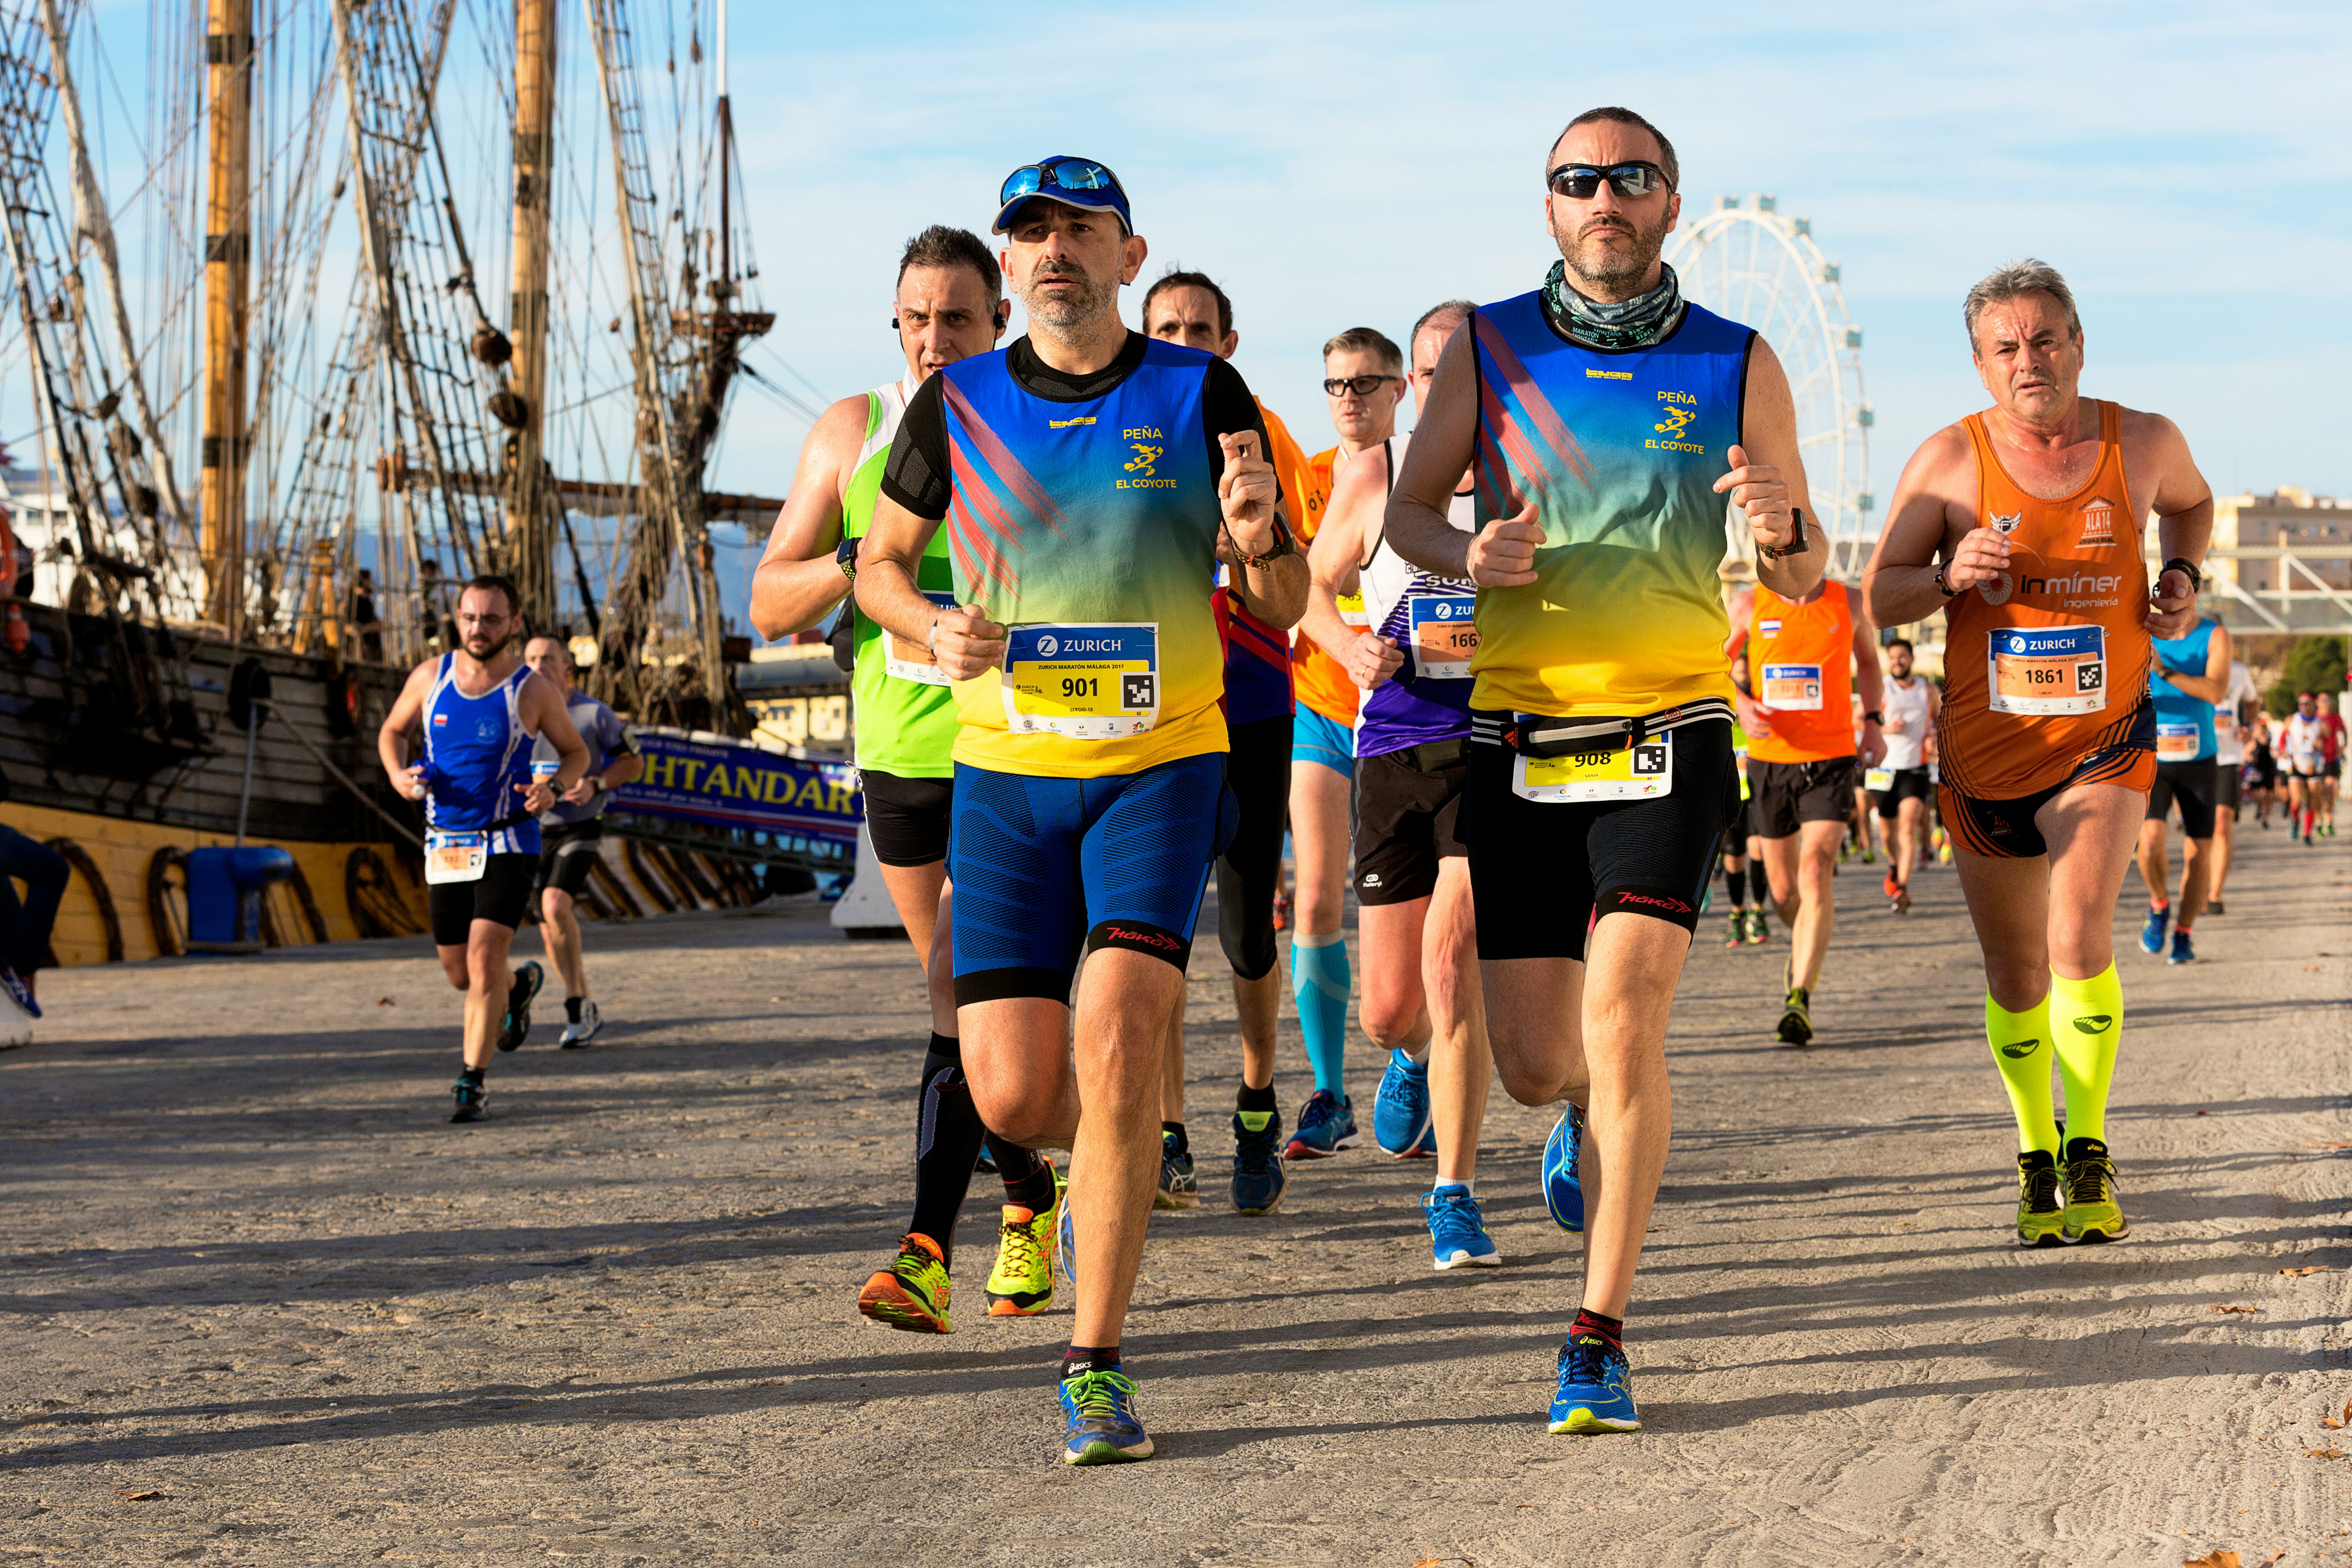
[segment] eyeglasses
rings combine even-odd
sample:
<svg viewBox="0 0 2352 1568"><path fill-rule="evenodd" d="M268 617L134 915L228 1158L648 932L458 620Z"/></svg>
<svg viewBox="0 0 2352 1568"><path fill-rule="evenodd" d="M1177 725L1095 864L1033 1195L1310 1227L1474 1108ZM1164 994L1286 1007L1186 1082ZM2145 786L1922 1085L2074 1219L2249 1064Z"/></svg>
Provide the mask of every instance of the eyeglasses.
<svg viewBox="0 0 2352 1568"><path fill-rule="evenodd" d="M1571 163L1557 167L1548 175L1547 185L1553 195L1579 201L1592 199L1601 181L1605 178L1619 196L1628 199L1645 195L1660 188L1672 189L1671 184L1661 166L1645 161L1633 161L1605 167Z"/></svg>
<svg viewBox="0 0 2352 1568"><path fill-rule="evenodd" d="M1321 383L1327 395L1336 398L1349 393L1359 396L1369 396L1389 382L1402 382L1404 377L1390 374L1364 374L1345 378L1328 378Z"/></svg>
<svg viewBox="0 0 2352 1568"><path fill-rule="evenodd" d="M1019 199L1036 195L1044 186L1052 185L1066 191L1111 191L1125 195L1117 176L1106 167L1090 160L1065 158L1047 164L1024 166L1006 178L1000 194L1000 205L1008 205Z"/></svg>

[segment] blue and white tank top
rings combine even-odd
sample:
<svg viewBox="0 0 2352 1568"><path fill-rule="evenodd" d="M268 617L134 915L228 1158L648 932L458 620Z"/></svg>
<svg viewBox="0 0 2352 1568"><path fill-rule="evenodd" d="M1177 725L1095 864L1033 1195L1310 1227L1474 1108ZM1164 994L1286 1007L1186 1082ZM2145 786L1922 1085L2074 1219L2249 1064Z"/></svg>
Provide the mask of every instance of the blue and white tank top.
<svg viewBox="0 0 2352 1568"><path fill-rule="evenodd" d="M2214 705L2190 696L2166 678L2174 672L2201 679L2206 673L2215 620L2206 616L2181 638L2151 639L2156 661L2149 688L2158 722L2158 757L2159 762L2195 762L2214 758L2217 749Z"/></svg>
<svg viewBox="0 0 2352 1568"><path fill-rule="evenodd" d="M1394 676L1366 695L1358 713L1357 756L1382 755L1420 744L1469 736L1470 661L1476 648L1475 586L1467 581L1437 576L1407 562L1387 544L1384 527L1368 559L1360 563L1360 579L1370 627L1402 650L1406 661ZM1454 528L1475 533L1473 494L1454 494L1447 512ZM1409 434L1385 441L1389 487L1391 491L1410 442Z"/></svg>
<svg viewBox="0 0 2352 1568"><path fill-rule="evenodd" d="M523 796L515 786L530 784L532 744L518 711L519 691L533 672L523 665L493 689L478 697L467 697L456 683L454 653L444 655L424 711L428 826L440 831L472 832L492 829L488 852L539 855L541 846L540 823L523 812Z"/></svg>

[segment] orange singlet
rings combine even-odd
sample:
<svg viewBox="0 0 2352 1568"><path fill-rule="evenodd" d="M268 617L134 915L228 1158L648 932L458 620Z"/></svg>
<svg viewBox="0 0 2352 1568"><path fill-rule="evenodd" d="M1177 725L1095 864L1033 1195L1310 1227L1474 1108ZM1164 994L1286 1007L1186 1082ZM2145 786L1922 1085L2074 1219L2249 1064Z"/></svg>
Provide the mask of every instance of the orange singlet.
<svg viewBox="0 0 2352 1568"><path fill-rule="evenodd" d="M2146 790L2154 780L2153 723L2145 718L2152 650L2145 625L2149 592L2142 545L2143 519L2126 489L2117 405L2100 402L2102 455L2091 479L2065 499L2046 501L2026 493L2001 467L1980 414L1963 421L1976 455L1981 522L2009 535L2011 569L1999 581L1962 593L1948 603L1945 696L1937 736L1941 783L1965 796L2011 801L2071 784L2104 782Z"/></svg>
<svg viewBox="0 0 2352 1568"><path fill-rule="evenodd" d="M1857 752L1852 699L1853 621L1848 591L1843 584L1829 580L1811 604L1794 605L1759 584L1755 590L1748 643L1752 689L1757 700L1773 710L1770 734L1750 740L1749 756L1766 762L1792 763L1854 757Z"/></svg>
<svg viewBox="0 0 2352 1568"><path fill-rule="evenodd" d="M1294 685L1297 700L1339 726L1353 727L1361 693L1340 662L1303 632L1294 632L1292 658ZM1307 459L1314 484L1307 516L1297 531L1297 542L1302 551L1312 541L1331 492L1339 448L1335 447ZM1363 625L1361 595L1339 601L1342 614L1354 626Z"/></svg>

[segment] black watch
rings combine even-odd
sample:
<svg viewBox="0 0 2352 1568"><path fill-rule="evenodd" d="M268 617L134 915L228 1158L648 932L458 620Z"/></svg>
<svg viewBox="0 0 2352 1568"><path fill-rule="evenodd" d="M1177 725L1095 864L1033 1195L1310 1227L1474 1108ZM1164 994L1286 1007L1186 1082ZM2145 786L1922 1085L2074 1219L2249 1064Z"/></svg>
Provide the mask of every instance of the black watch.
<svg viewBox="0 0 2352 1568"><path fill-rule="evenodd" d="M1791 508L1792 526L1791 541L1787 546L1776 547L1759 543L1757 547L1759 553L1769 558L1778 560L1802 553L1807 547L1802 508Z"/></svg>
<svg viewBox="0 0 2352 1568"><path fill-rule="evenodd" d="M835 563L845 578L854 582L856 569L856 563L860 541L856 538L844 538L835 552Z"/></svg>
<svg viewBox="0 0 2352 1568"><path fill-rule="evenodd" d="M1876 710L1866 711L1863 716L1865 722L1884 725L1884 716L1882 711Z"/></svg>
<svg viewBox="0 0 2352 1568"><path fill-rule="evenodd" d="M2201 592L2203 579L2200 568L2195 563L2184 558L2176 557L2166 560L2159 568L2158 576L2174 570L2179 570L2190 580L2193 592Z"/></svg>

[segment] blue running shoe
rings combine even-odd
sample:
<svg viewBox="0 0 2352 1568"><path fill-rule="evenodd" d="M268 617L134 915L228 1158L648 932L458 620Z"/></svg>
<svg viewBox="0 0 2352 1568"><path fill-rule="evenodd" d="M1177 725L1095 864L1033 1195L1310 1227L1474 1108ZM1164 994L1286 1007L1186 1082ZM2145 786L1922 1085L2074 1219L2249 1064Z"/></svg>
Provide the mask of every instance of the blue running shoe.
<svg viewBox="0 0 2352 1568"><path fill-rule="evenodd" d="M1426 1064L1414 1065L1402 1049L1393 1049L1380 1086L1374 1106L1374 1135L1377 1147L1396 1159L1407 1159L1422 1154L1423 1143L1433 1153L1433 1127Z"/></svg>
<svg viewBox="0 0 2352 1568"><path fill-rule="evenodd" d="M1072 1205L1068 1198L1066 1184L1057 1173L1057 1202L1059 1209L1056 1226L1055 1258L1064 1279L1076 1289L1076 1247Z"/></svg>
<svg viewBox="0 0 2352 1568"><path fill-rule="evenodd" d="M1317 1089L1301 1109L1297 1127L1283 1154L1286 1160L1322 1159L1360 1143L1360 1133L1352 1111L1352 1100L1339 1098L1327 1089Z"/></svg>
<svg viewBox="0 0 2352 1568"><path fill-rule="evenodd" d="M42 1017L42 1010L35 997L31 985L11 969L0 968L0 989L5 989L7 995L27 1016L37 1019Z"/></svg>
<svg viewBox="0 0 2352 1568"><path fill-rule="evenodd" d="M1421 1202L1431 1234L1434 1268L1444 1271L1465 1267L1497 1267L1502 1262L1500 1253L1485 1228L1480 1206L1469 1190L1462 1185L1444 1185L1424 1195Z"/></svg>
<svg viewBox="0 0 2352 1568"><path fill-rule="evenodd" d="M1233 1204L1239 1213L1254 1215L1271 1213L1278 1206L1286 1185L1286 1172L1280 1152L1283 1147L1282 1126L1278 1110L1235 1112L1232 1125L1237 1144L1232 1180Z"/></svg>
<svg viewBox="0 0 2352 1568"><path fill-rule="evenodd" d="M2168 960L2169 964L2182 964L2195 962L2196 958L2190 931L2186 929L2179 929L2173 931L2171 948Z"/></svg>
<svg viewBox="0 0 2352 1568"><path fill-rule="evenodd" d="M2151 955L2159 955L2163 952L2167 931L2170 921L2169 907L2163 909L2150 908L2138 940L2143 951Z"/></svg>
<svg viewBox="0 0 2352 1568"><path fill-rule="evenodd" d="M1622 1351L1594 1331L1570 1337L1559 1354L1557 1392L1549 1408L1549 1431L1554 1434L1601 1435L1638 1430L1641 1423L1630 1389L1630 1365Z"/></svg>
<svg viewBox="0 0 2352 1568"><path fill-rule="evenodd" d="M1156 1448L1134 1411L1135 1384L1122 1372L1096 1370L1061 1379L1058 1396L1067 1421L1064 1462L1074 1467L1137 1461L1151 1458Z"/></svg>
<svg viewBox="0 0 2352 1568"><path fill-rule="evenodd" d="M1549 1214L1564 1231L1580 1234L1584 1228L1585 1205L1577 1164L1583 1137L1586 1113L1570 1103L1549 1135L1545 1152L1542 1185Z"/></svg>

